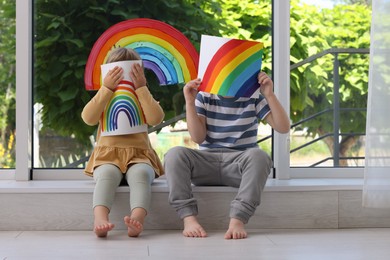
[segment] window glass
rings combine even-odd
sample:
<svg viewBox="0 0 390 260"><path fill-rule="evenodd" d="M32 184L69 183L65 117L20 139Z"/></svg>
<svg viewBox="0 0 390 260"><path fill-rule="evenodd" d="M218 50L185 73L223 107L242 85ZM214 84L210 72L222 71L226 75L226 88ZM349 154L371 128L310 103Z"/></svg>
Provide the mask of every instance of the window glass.
<svg viewBox="0 0 390 260"><path fill-rule="evenodd" d="M355 167L364 166L364 140L367 99L369 58L368 51L370 39L371 7L370 3L366 1L324 1L291 0L290 26L291 66L290 83L290 97L292 128L290 139L290 167Z"/></svg>
<svg viewBox="0 0 390 260"><path fill-rule="evenodd" d="M95 93L85 89L84 82L85 65L94 43L109 27L127 19L149 17L168 23L184 34L199 51L200 38L202 34L261 41L265 44L262 69L271 75L271 0L241 2L237 0L225 1L200 1L190 0L178 2L174 0L160 1L148 0L140 2L128 1L110 1L82 0L56 1L34 0L34 87L33 95L34 113L34 160L34 168L83 168L95 142L95 126L87 126L80 117L82 109ZM184 111L184 100L181 89L183 85L158 86L155 74L146 71L150 90L163 107L169 124L163 127L157 126L149 136L160 158L171 147L178 145L197 147L190 139L182 116ZM260 126L259 139L265 138L265 141L258 144L271 153L271 129Z"/></svg>
<svg viewBox="0 0 390 260"><path fill-rule="evenodd" d="M16 97L15 78L15 57L16 53L15 36L15 0L5 0L0 2L0 83L0 134L0 169L15 168L15 102Z"/></svg>

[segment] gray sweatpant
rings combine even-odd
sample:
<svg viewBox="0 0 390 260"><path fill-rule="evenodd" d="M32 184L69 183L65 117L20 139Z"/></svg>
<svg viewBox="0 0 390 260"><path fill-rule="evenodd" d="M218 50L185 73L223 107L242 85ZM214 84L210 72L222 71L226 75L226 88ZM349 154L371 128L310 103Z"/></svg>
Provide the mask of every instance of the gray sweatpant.
<svg viewBox="0 0 390 260"><path fill-rule="evenodd" d="M150 165L143 163L139 163L130 166L125 175L128 184L130 189L130 207L132 211L135 208L143 208L148 212L150 207L151 199L151 183L153 182L155 175L154 169ZM97 206L104 206L110 210L115 198L117 188L124 177L124 175L117 166L110 164L104 164L95 168L93 176L96 183L93 196L93 208Z"/></svg>
<svg viewBox="0 0 390 260"><path fill-rule="evenodd" d="M219 149L199 150L182 147L173 147L165 154L164 161L165 170L169 191L169 202L177 212L181 219L189 216L198 214L197 202L192 193L191 183L198 186L202 185L225 186L238 187L238 191L235 198L231 203L230 218L235 218L247 223L260 203L261 195L272 166L272 160L265 152L258 148L253 148L243 151L239 151L231 149Z"/></svg>

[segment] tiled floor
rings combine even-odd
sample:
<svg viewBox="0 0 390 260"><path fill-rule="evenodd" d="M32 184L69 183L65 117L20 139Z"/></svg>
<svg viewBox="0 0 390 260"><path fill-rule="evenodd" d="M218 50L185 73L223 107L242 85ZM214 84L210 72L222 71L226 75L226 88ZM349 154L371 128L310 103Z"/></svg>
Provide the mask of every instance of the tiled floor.
<svg viewBox="0 0 390 260"><path fill-rule="evenodd" d="M166 231L154 230L146 230L137 238L130 238L122 231L112 231L109 237L104 239L98 239L89 231L0 231L0 260L25 259L73 259L157 259L161 260L166 259L224 259L307 260L325 259L329 260L390 259L390 229L291 229L287 230L275 229L264 229L260 230L249 230L249 238L242 240L223 240L224 231L208 231L210 237L204 238L184 238L179 230Z"/></svg>

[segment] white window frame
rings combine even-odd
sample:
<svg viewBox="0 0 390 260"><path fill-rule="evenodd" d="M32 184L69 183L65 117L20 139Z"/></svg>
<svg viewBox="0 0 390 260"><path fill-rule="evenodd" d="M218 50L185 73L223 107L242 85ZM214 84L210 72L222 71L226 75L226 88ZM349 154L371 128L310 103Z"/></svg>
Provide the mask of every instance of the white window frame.
<svg viewBox="0 0 390 260"><path fill-rule="evenodd" d="M274 0L273 4L273 69L274 91L280 102L288 114L290 110L290 66L290 39L290 1ZM276 172L276 179L289 179L290 177L289 167L290 163L289 144L289 134L281 134L275 131L273 140L274 144L274 151L273 149L274 157L273 159L274 163L274 168Z"/></svg>
<svg viewBox="0 0 390 260"><path fill-rule="evenodd" d="M16 160L15 179L18 181L25 181L30 180L32 145L31 139L32 135L31 130L32 119L31 121L32 83L32 14L32 0L17 0L16 3L16 147Z"/></svg>

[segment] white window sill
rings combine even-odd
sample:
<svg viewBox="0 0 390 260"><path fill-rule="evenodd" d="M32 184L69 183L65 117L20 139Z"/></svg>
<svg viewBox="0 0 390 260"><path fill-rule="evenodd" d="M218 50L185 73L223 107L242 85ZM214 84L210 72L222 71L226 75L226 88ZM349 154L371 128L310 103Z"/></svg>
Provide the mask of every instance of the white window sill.
<svg viewBox="0 0 390 260"><path fill-rule="evenodd" d="M0 180L0 193L92 193L95 185L94 181L92 180L44 180L26 181L4 180ZM320 179L299 179L281 180L269 179L266 184L265 191L326 191L349 190L362 190L363 184L363 179L359 178L350 178L346 179L334 178L322 178ZM193 186L193 192L231 192L236 191L236 188L220 186ZM152 192L168 192L166 181L163 177L155 180L152 187ZM128 188L124 186L118 187L118 192L128 192Z"/></svg>

